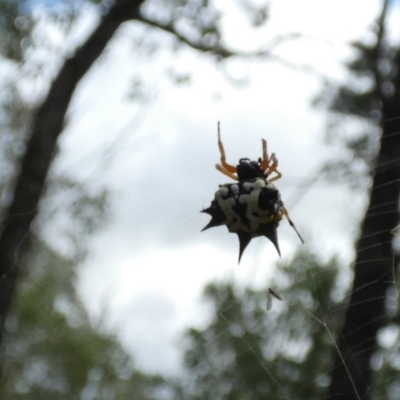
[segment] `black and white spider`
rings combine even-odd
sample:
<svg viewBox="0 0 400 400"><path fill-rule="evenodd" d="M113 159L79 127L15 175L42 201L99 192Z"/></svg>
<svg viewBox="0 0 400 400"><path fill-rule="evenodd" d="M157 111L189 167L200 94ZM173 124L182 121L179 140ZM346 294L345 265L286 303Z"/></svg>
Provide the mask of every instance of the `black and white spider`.
<svg viewBox="0 0 400 400"><path fill-rule="evenodd" d="M236 181L235 183L229 183L220 185L210 206L202 211L212 216L210 221L202 230L221 225L226 225L229 231L238 235L240 248L239 253L239 262L246 247L253 238L261 236L267 237L274 244L280 256L277 234L277 228L284 215L304 244L303 240L289 216L288 212L281 199L280 194L272 182L281 178L282 174L277 170L278 160L273 152L269 158L267 150L267 142L262 139L262 157L255 161L242 157L236 167L227 163L224 147L221 140L220 127L218 122L218 145L221 157L220 163L215 166L220 172Z"/></svg>

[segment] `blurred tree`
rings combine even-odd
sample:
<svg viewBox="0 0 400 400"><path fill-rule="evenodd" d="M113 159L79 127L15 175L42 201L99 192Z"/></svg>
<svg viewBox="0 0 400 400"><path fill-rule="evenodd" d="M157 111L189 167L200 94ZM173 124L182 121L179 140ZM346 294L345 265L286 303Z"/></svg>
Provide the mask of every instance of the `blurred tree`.
<svg viewBox="0 0 400 400"><path fill-rule="evenodd" d="M53 49L45 54L61 54L61 60L55 65L62 65L57 71L46 95L40 91L35 98L31 99L33 111L36 106L35 100L40 99L41 105L36 111L32 112L26 140L23 144L21 161L16 173L17 177L8 201L9 205L4 213L0 239L0 343L2 339L3 328L14 293L19 273L20 264L29 242L30 227L37 214L39 201L43 194L48 170L55 153L57 139L63 129L66 112L78 83L102 53L118 28L127 21L148 28L139 41L148 39L153 31L162 31L173 37L175 48L184 45L202 53L207 53L219 60L227 59L235 56L260 57L269 56L268 46L247 53L234 49L225 43L222 33L222 17L219 10L214 3L206 0L172 0L161 2L154 0L126 0L82 2L68 1L56 1L50 2L52 9L46 9L43 4L39 13L35 13L37 2L26 0L0 0L0 11L3 11L0 21L1 40L0 46L1 54L11 62L21 64L44 88L48 82L42 82L41 68L48 62L47 58L35 65L36 59L32 55L35 49L44 46L49 46L51 35L38 35L41 19L53 21L67 33L83 4L93 4L97 9L99 20L98 25L82 45L73 52L69 49ZM265 4L260 6L248 1L239 3L254 26L260 26L268 19L268 13ZM271 46L277 43L272 41Z"/></svg>
<svg viewBox="0 0 400 400"><path fill-rule="evenodd" d="M109 334L100 333L101 327L93 327L88 315L76 292L75 286L76 260L63 257L35 237L32 242L28 269L24 269L23 278L19 287L19 294L6 325L3 372L0 382L0 397L5 400L70 399L134 399L152 400L159 399L160 392L165 391L163 378L156 376L148 376L135 369L131 358L120 345L116 337Z"/></svg>
<svg viewBox="0 0 400 400"><path fill-rule="evenodd" d="M168 394L168 389L160 376L149 376L135 369L132 359L121 346L116 337L103 333L106 327L93 323L80 299L76 289L78 267L87 254L86 239L104 223L107 210L107 197L104 191L89 195L82 186L68 179L59 179L49 186L44 209L35 225L35 234L31 235L30 251L21 262L21 278L19 284L19 293L6 324L4 338L2 375L0 379L0 398L5 399L108 399L112 398L154 400L160 398L160 393ZM60 214L60 207L74 223L58 229L57 237L69 238L62 243L68 248L64 256L39 238L38 234L43 232L42 228L54 213Z"/></svg>
<svg viewBox="0 0 400 400"><path fill-rule="evenodd" d="M347 66L351 78L347 84L336 88L332 86L328 87L319 101L328 106L333 118L329 137L344 144L342 151L343 157L327 166L325 171L331 181L335 179L348 180L354 186L369 187L369 203L360 230L359 238L356 244L356 258L354 264L354 279L344 325L337 335L338 349L328 399L398 398L399 392L394 393L392 385L379 385L372 391L373 368L378 369L375 356L387 352L378 348L378 334L398 310L391 287L397 274L398 254L393 245L394 231L399 222L400 168L399 150L400 146L400 49L398 42L393 44L386 30L386 17L390 1L383 1L382 12L367 40L353 43L356 55ZM378 374L376 381L382 383L383 376ZM391 367L386 364L383 370L387 372ZM376 397L377 389L382 397Z"/></svg>
<svg viewBox="0 0 400 400"><path fill-rule="evenodd" d="M203 295L211 307L211 320L204 329L191 328L186 334L185 364L188 376L177 392L176 397L184 399L240 400L269 399L302 399L307 400L322 399L329 381L328 377L332 363L332 353L334 349L333 333L340 324L342 319L341 306L346 288L340 287L338 276L340 268L335 259L323 264L312 254L303 251L298 253L288 263L279 263L274 275L274 280L279 283L279 290L284 292L283 302L275 301L273 305L273 311L266 311L268 289L258 290L237 287L230 283L214 283L207 286Z"/></svg>

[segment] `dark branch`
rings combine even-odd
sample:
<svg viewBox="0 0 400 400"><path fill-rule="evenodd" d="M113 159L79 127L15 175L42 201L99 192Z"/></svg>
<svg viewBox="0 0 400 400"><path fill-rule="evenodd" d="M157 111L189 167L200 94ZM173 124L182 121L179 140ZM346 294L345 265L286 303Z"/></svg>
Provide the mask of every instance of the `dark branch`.
<svg viewBox="0 0 400 400"><path fill-rule="evenodd" d="M378 65L382 55L382 45L385 32L385 24L387 12L388 4L389 0L384 0L381 13L379 17L377 22L378 26L377 38L375 46L373 50L374 56L373 75L374 73L375 84L380 98L384 101L384 97L385 97L382 86L382 80L380 74Z"/></svg>
<svg viewBox="0 0 400 400"><path fill-rule="evenodd" d="M225 59L237 56L244 58L253 58L270 57L270 52L279 44L285 41L296 39L303 37L298 33L293 33L276 37L256 51L248 52L238 51L229 49L219 43L213 46L208 45L191 39L179 32L173 23L169 23L165 24L148 18L144 16L140 16L137 20L142 22L148 25L159 29L171 34L181 42L194 49L206 53L210 53L219 57Z"/></svg>
<svg viewBox="0 0 400 400"><path fill-rule="evenodd" d="M31 224L36 216L40 199L44 191L45 182L55 150L57 140L63 129L64 118L72 96L76 87L80 80L98 58L117 29L125 21L138 18L140 7L144 0L117 0L84 45L76 51L75 55L66 60L58 75L53 82L46 98L38 111L33 124L32 130L16 183L13 198L3 223L3 229L0 235L0 344L3 336L5 320L9 310L15 290L20 268L20 263L29 242Z"/></svg>
<svg viewBox="0 0 400 400"><path fill-rule="evenodd" d="M231 51L219 45L213 46L208 46L199 42L194 41L186 37L179 32L178 32L173 23L163 24L159 22L155 21L141 15L137 20L142 22L148 25L162 30L175 36L178 40L192 48L199 51L207 53L208 52L217 55L222 58L228 58L237 55L237 53Z"/></svg>

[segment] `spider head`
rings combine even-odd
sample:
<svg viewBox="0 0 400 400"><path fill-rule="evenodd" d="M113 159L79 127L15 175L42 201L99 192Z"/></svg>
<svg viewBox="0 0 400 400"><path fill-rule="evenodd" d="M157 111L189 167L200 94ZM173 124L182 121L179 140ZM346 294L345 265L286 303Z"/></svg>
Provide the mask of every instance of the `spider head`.
<svg viewBox="0 0 400 400"><path fill-rule="evenodd" d="M258 161L252 161L247 158L241 158L236 168L237 174L240 181L244 180L248 180L256 178L262 178L266 177L265 172L262 168L261 164L262 162L260 158Z"/></svg>

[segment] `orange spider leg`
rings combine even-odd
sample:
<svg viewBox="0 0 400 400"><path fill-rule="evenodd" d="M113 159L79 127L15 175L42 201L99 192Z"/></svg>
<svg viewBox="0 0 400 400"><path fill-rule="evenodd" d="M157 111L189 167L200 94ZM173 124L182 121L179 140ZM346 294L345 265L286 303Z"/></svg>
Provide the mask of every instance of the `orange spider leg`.
<svg viewBox="0 0 400 400"><path fill-rule="evenodd" d="M285 215L289 222L289 223L295 231L302 242L303 244L304 242L304 241L302 237L295 226L293 222L290 218L289 214L285 206L281 209L283 210L283 214Z"/></svg>
<svg viewBox="0 0 400 400"><path fill-rule="evenodd" d="M262 138L262 143L263 155L261 167L263 171L266 171L268 168L269 160L267 150L267 142L263 139Z"/></svg>
<svg viewBox="0 0 400 400"><path fill-rule="evenodd" d="M280 179L282 177L282 173L276 169L273 172L277 174L276 176L272 178L268 178L268 181L272 183L273 182Z"/></svg>
<svg viewBox="0 0 400 400"><path fill-rule="evenodd" d="M271 156L270 160L271 164L265 172L266 175L268 176L275 172L278 175L270 179L269 180L268 178L269 182L273 182L281 178L282 177L282 173L280 173L277 169L278 165L278 161L274 153Z"/></svg>
<svg viewBox="0 0 400 400"><path fill-rule="evenodd" d="M272 153L270 160L271 165L268 166L265 171L267 175L269 175L273 173L276 169L278 166L278 161L275 155L275 153Z"/></svg>
<svg viewBox="0 0 400 400"><path fill-rule="evenodd" d="M273 182L280 179L282 177L282 173L281 173L277 170L273 171L278 175L270 179L267 180L272 183Z"/></svg>
<svg viewBox="0 0 400 400"><path fill-rule="evenodd" d="M233 179L234 180L239 180L237 176L233 173L224 168L222 165L218 164L215 165L215 166L217 170L229 177Z"/></svg>
<svg viewBox="0 0 400 400"><path fill-rule="evenodd" d="M220 131L220 122L218 122L218 145L221 156L221 162L223 169L230 173L236 173L236 167L235 167L231 165L226 162L226 157L222 141L221 142ZM227 175L226 173L217 167L218 170L223 173Z"/></svg>

